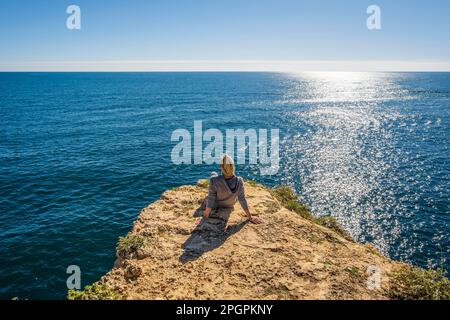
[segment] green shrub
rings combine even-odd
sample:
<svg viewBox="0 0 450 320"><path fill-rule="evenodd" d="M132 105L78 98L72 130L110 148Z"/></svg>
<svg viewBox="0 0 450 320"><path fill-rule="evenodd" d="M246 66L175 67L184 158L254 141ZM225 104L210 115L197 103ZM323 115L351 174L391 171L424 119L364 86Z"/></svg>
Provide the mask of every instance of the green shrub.
<svg viewBox="0 0 450 320"><path fill-rule="evenodd" d="M128 235L124 237L120 237L118 243L116 250L119 257L126 258L132 258L136 256L138 250L146 246L147 239L141 235L129 234Z"/></svg>
<svg viewBox="0 0 450 320"><path fill-rule="evenodd" d="M123 299L122 295L106 285L92 284L94 285L89 285L85 287L83 291L73 290L69 290L67 298L70 300L118 300Z"/></svg>
<svg viewBox="0 0 450 320"><path fill-rule="evenodd" d="M291 200L286 203L285 202L285 207L290 210L295 212L305 219L313 221L314 219L314 217L309 210L303 203L297 201L293 201Z"/></svg>
<svg viewBox="0 0 450 320"><path fill-rule="evenodd" d="M283 206L292 211L295 212L304 218L313 221L314 217L309 210L306 205L298 201L298 195L294 192L292 188L288 186L281 186L274 189L272 189L272 193L275 197L275 198L279 200Z"/></svg>
<svg viewBox="0 0 450 320"><path fill-rule="evenodd" d="M416 267L406 266L397 270L392 273L391 285L388 294L392 299L405 300L450 300L450 281L446 276L447 274L445 270L441 269L436 270L430 269L427 270Z"/></svg>
<svg viewBox="0 0 450 320"><path fill-rule="evenodd" d="M298 196L297 196L292 188L288 186L279 186L279 187L272 189L272 192L275 197L283 204L287 203L289 201L296 201L298 200Z"/></svg>
<svg viewBox="0 0 450 320"><path fill-rule="evenodd" d="M320 216L322 217L315 218L315 222L318 224L328 228L334 231L342 236L346 239L352 241L353 239L349 233L344 229L343 229L335 218L331 216Z"/></svg>
<svg viewBox="0 0 450 320"><path fill-rule="evenodd" d="M351 236L342 228L334 217L328 216L324 216L317 218L312 214L306 205L298 201L298 196L291 187L287 186L282 186L272 189L272 193L278 201L280 201L283 206L292 211L295 212L304 218L311 221L328 228L336 232L348 240L353 240Z"/></svg>

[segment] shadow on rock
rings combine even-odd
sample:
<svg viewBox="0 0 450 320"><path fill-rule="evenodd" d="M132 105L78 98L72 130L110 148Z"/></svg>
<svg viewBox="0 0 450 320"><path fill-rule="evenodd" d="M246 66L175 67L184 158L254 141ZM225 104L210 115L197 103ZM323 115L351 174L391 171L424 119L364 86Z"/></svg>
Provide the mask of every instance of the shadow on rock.
<svg viewBox="0 0 450 320"><path fill-rule="evenodd" d="M229 237L238 232L249 222L247 220L237 224L227 226L230 215L233 210L231 208L227 209L222 208L213 211L208 219L201 222L193 231L191 235L182 246L184 250L183 254L179 257L180 262L184 263L195 260L205 253L213 250L221 246ZM201 209L197 209L193 216L201 216L202 211Z"/></svg>

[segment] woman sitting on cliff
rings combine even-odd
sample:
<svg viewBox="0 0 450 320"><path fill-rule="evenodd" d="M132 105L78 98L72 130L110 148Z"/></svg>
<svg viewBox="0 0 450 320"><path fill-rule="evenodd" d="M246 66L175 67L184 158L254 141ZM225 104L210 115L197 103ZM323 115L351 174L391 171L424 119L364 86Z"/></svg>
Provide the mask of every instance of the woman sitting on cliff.
<svg viewBox="0 0 450 320"><path fill-rule="evenodd" d="M251 215L245 195L244 182L242 178L235 176L235 165L233 160L230 156L225 155L222 160L221 169L222 175L218 177L217 173L213 172L210 179L208 196L206 199L206 207L203 215L203 219L208 219L210 216L213 209L218 209L225 208L232 209L237 200L238 200L243 209L247 215L249 221L255 224L259 224L263 222L258 218Z"/></svg>

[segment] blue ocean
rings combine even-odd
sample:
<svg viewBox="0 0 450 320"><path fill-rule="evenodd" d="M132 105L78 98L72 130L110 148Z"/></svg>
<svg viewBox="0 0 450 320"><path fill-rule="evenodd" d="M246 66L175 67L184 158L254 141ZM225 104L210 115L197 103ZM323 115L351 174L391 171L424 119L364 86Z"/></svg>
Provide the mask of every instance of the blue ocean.
<svg viewBox="0 0 450 320"><path fill-rule="evenodd" d="M261 175L259 165L242 164L237 167L239 175L272 186L287 184L293 186L316 215L333 215L359 241L372 243L390 257L422 266L450 268L450 73L307 73L293 74L271 73L0 73L0 299L65 299L68 265L81 267L82 286L95 282L113 266L117 239L128 232L141 209L158 198L163 191L207 177L217 167L205 164L175 165L171 159L171 152L176 143L170 140L175 129L193 130L194 120L202 120L204 129L280 129L280 167L276 175Z"/></svg>

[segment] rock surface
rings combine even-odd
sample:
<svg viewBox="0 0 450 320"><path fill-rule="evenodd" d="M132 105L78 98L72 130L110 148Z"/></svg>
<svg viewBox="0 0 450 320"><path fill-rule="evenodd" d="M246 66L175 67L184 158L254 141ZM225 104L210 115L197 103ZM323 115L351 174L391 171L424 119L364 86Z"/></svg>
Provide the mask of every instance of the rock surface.
<svg viewBox="0 0 450 320"><path fill-rule="evenodd" d="M237 203L233 212L222 212L216 217L196 227L195 222L202 211L199 207L207 193L207 186L201 184L194 186L184 186L165 192L160 199L142 210L130 234L145 238L145 245L127 258L120 254L114 268L100 280L99 284L107 286L120 293L125 299L387 299L386 290L389 286L390 272L400 264L384 256L371 246L357 243L346 238L332 230L312 222L285 208L274 196L270 189L260 185L246 182L246 194L252 212L264 220L265 224L257 225L247 223L244 213ZM373 284L371 270L380 270L381 288L370 288L368 281ZM229 213L229 220L225 221Z"/></svg>

